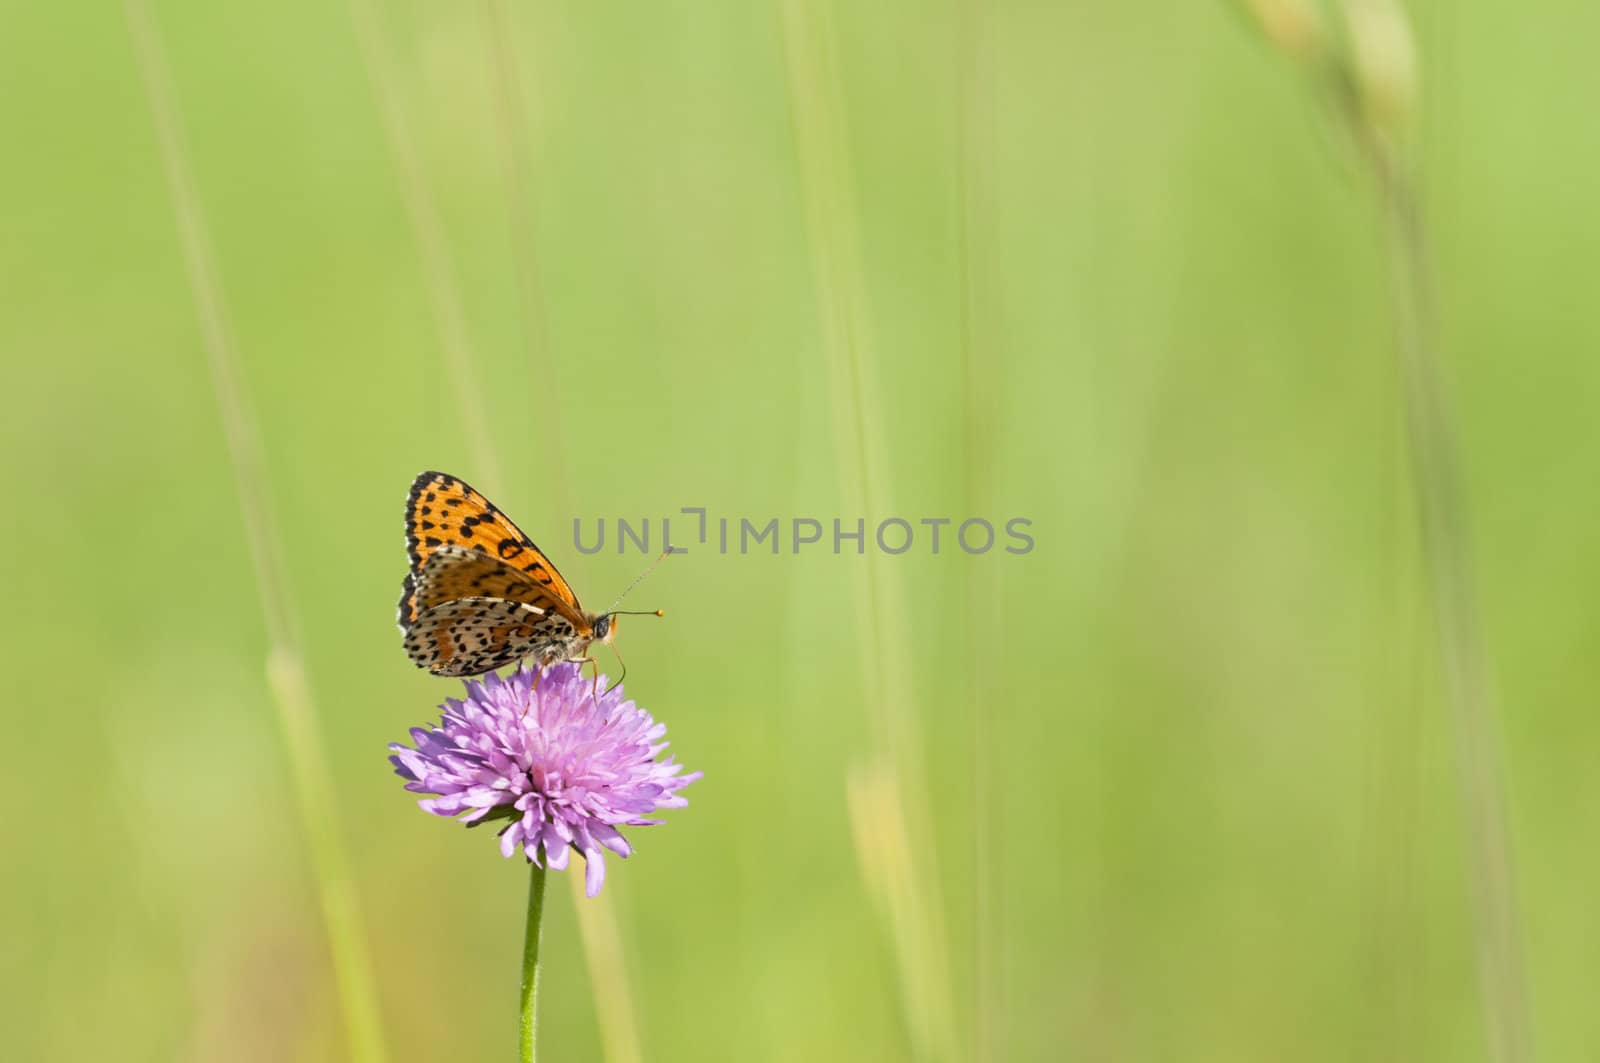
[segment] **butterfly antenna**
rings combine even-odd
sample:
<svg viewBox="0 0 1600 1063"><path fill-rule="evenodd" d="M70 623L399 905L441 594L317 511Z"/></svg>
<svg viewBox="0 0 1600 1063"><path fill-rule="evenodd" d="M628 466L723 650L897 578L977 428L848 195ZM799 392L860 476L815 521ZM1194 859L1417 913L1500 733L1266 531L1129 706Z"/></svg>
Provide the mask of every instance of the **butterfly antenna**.
<svg viewBox="0 0 1600 1063"><path fill-rule="evenodd" d="M604 613L612 614L619 603L641 582L648 576L669 556L675 551L670 549L665 550L637 577L631 582Z"/></svg>

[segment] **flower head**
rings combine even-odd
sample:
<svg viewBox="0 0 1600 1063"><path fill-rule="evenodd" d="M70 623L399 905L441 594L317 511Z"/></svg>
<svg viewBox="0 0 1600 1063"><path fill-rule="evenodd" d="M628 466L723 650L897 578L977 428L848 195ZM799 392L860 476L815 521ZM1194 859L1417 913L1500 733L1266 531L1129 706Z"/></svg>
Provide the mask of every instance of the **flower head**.
<svg viewBox="0 0 1600 1063"><path fill-rule="evenodd" d="M596 896L604 879L603 848L625 858L632 851L617 827L659 824L648 816L659 809L686 806L678 792L703 773L683 774L671 756L657 760L664 748L665 727L625 697L621 687L601 694L575 663L559 663L542 670L524 664L505 679L495 674L467 682L465 700L447 699L438 725L410 731L414 747L393 743L391 761L411 792L433 795L418 802L425 811L475 824L498 819L510 820L500 833L502 855L509 857L520 849L529 860L559 870L566 868L571 848L585 858L587 895Z"/></svg>

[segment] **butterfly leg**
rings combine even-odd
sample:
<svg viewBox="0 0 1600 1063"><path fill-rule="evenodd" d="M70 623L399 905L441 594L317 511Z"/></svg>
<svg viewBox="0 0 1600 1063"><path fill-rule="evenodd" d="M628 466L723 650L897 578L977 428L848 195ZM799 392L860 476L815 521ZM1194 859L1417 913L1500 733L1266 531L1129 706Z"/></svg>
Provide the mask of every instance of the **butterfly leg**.
<svg viewBox="0 0 1600 1063"><path fill-rule="evenodd" d="M534 672L531 687L531 692L536 692L543 676L548 669L550 662L540 659L536 659L534 663ZM529 706L525 706L519 716L519 720L525 717Z"/></svg>
<svg viewBox="0 0 1600 1063"><path fill-rule="evenodd" d="M536 693L544 671L543 667L536 662L534 669L533 678L530 689L530 693ZM519 722L525 719L527 713L532 705L534 699L530 699L524 706L518 715Z"/></svg>
<svg viewBox="0 0 1600 1063"><path fill-rule="evenodd" d="M598 682L599 677L598 662L592 655L578 658L568 658L569 663L578 664L580 673L585 664L594 665L592 696L597 706L599 697Z"/></svg>

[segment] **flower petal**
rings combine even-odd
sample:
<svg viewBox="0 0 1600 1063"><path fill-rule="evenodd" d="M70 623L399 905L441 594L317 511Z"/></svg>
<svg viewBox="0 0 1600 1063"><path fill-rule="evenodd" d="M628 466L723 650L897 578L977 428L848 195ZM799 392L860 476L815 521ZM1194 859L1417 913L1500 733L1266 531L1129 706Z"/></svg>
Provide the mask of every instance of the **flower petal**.
<svg viewBox="0 0 1600 1063"><path fill-rule="evenodd" d="M584 853L585 871L586 895L591 898L597 896L602 886L604 879L605 870L603 857L598 849Z"/></svg>
<svg viewBox="0 0 1600 1063"><path fill-rule="evenodd" d="M493 673L465 682L465 698L444 700L436 726L411 728L411 744L393 743L388 749L390 763L406 790L421 795L418 806L433 815L458 818L469 826L495 823L502 855L508 859L519 851L533 863L559 870L567 868L575 849L584 857L586 893L596 896L604 881L606 852L625 858L634 851L617 826L658 824L652 813L688 803L676 792L702 777L701 772L687 773L666 750L665 727L618 689L601 693L575 663L563 662L542 671L524 664L504 678Z"/></svg>

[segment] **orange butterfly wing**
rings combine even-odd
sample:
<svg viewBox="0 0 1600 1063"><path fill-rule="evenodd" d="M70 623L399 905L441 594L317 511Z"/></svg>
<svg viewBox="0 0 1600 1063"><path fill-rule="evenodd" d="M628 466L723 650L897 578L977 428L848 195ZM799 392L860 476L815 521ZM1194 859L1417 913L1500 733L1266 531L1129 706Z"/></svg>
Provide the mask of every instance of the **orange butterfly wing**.
<svg viewBox="0 0 1600 1063"><path fill-rule="evenodd" d="M408 630L425 611L458 597L501 597L530 603L565 617L577 631L589 629L574 592L539 548L500 510L463 480L440 472L424 472L413 482L406 504L406 544L411 567L404 582L398 617L402 630ZM429 559L448 546L438 563L429 567Z"/></svg>
<svg viewBox="0 0 1600 1063"><path fill-rule="evenodd" d="M449 544L432 548L423 564L409 575L408 602L415 615L412 624L430 609L457 599L476 597L498 598L537 604L551 612L565 611L566 606L519 569L481 552ZM402 613L402 628L409 627Z"/></svg>

